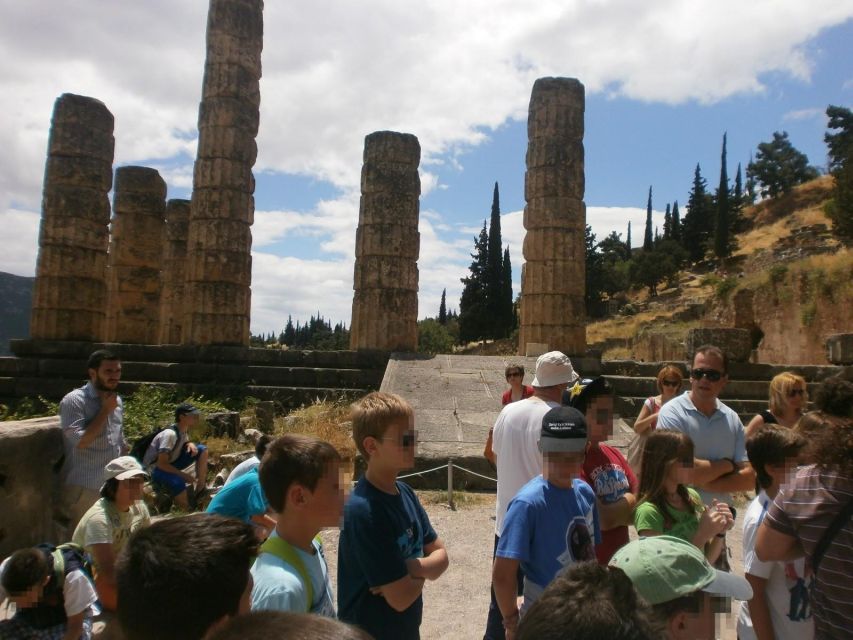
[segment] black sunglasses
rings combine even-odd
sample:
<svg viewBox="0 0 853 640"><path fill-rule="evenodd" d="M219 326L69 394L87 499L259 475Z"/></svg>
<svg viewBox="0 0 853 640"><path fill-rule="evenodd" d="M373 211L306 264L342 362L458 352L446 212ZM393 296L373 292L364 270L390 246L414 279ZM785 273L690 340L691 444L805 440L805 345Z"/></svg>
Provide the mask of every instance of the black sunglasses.
<svg viewBox="0 0 853 640"><path fill-rule="evenodd" d="M792 398L798 395L800 396L804 396L805 394L805 390L803 389L793 389L789 391L787 395Z"/></svg>
<svg viewBox="0 0 853 640"><path fill-rule="evenodd" d="M711 382L716 382L720 380L723 374L721 372L711 369L693 369L690 373L690 377L696 380L700 380L704 377L708 379Z"/></svg>
<svg viewBox="0 0 853 640"><path fill-rule="evenodd" d="M681 385L680 381L663 380L661 383L663 386L670 387L677 387Z"/></svg>

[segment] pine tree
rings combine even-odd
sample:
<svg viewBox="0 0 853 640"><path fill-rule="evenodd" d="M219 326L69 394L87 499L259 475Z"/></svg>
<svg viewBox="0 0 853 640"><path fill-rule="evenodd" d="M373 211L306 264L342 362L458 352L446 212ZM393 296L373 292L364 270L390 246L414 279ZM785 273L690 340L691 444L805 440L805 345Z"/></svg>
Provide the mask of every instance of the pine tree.
<svg viewBox="0 0 853 640"><path fill-rule="evenodd" d="M665 211L664 223L663 230L663 235L664 239L668 239L672 237L672 223L670 203L667 203Z"/></svg>
<svg viewBox="0 0 853 640"><path fill-rule="evenodd" d="M647 211L644 237L643 250L646 251L651 251L653 248L652 215L652 187L650 186L647 205Z"/></svg>
<svg viewBox="0 0 853 640"><path fill-rule="evenodd" d="M630 261L632 253L631 232L631 221L629 220L628 224L626 242L625 244L626 248L626 254L625 259Z"/></svg>
<svg viewBox="0 0 853 640"><path fill-rule="evenodd" d="M471 255L473 260L469 269L470 273L466 278L462 278L463 290L460 299L459 309L460 339L464 342L475 340L486 336L488 311L487 306L486 290L488 267L488 235L486 221L477 239L475 239L474 251Z"/></svg>
<svg viewBox="0 0 853 640"><path fill-rule="evenodd" d="M788 193L796 186L818 177L818 170L808 164L808 156L794 148L788 137L788 132L773 132L773 141L759 143L755 159L747 166L747 175L754 177L761 186L761 196L773 198Z"/></svg>
<svg viewBox="0 0 853 640"><path fill-rule="evenodd" d="M833 223L833 230L846 245L853 246L853 111L845 107L829 105L826 111L828 119L828 129L835 131L824 135L829 151L829 169L835 180L832 200L828 203L826 211Z"/></svg>
<svg viewBox="0 0 853 640"><path fill-rule="evenodd" d="M746 201L745 204L754 204L756 199L755 178L749 173L748 167L753 164L753 155L750 153L746 174L746 193L745 197Z"/></svg>
<svg viewBox="0 0 853 640"><path fill-rule="evenodd" d="M446 325L447 321L446 298L446 289L443 289L441 299L438 316L438 322L442 325Z"/></svg>
<svg viewBox="0 0 853 640"><path fill-rule="evenodd" d="M503 260L502 299L503 309L502 318L504 330L504 335L510 335L516 326L515 308L513 302L512 273L509 248L508 245L504 251Z"/></svg>
<svg viewBox="0 0 853 640"><path fill-rule="evenodd" d="M698 261L704 257L706 246L713 228L713 222L710 199L706 191L706 182L701 173L700 165L697 163L694 175L693 185L689 195L686 214L684 218L681 233L682 243L692 261Z"/></svg>
<svg viewBox="0 0 853 640"><path fill-rule="evenodd" d="M285 328L283 332L283 338L282 343L288 346L292 346L294 344L296 333L291 316L289 314L287 323Z"/></svg>
<svg viewBox="0 0 853 640"><path fill-rule="evenodd" d="M731 256L732 249L730 237L729 202L729 187L727 173L727 134L724 132L721 156L720 182L716 194L716 215L714 235L714 254L721 259Z"/></svg>
<svg viewBox="0 0 853 640"><path fill-rule="evenodd" d="M678 202L676 199L673 205L671 217L671 238L677 242L681 243L681 234L682 226L679 213Z"/></svg>
<svg viewBox="0 0 853 640"><path fill-rule="evenodd" d="M488 236L488 252L487 256L488 266L485 283L486 295L487 315L484 319L489 337L500 338L506 333L502 322L505 309L502 299L503 288L502 246L498 182L495 181Z"/></svg>

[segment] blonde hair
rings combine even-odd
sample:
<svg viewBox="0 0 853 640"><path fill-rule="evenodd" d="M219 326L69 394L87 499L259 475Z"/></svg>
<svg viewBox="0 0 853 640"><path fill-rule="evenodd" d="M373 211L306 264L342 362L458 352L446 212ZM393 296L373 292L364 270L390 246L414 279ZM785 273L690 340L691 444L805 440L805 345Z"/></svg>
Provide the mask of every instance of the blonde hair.
<svg viewBox="0 0 853 640"><path fill-rule="evenodd" d="M656 383L658 391L662 393L662 384L664 379L669 379L673 378L677 379L680 386L683 382L683 376L680 369L674 365L665 365L658 373Z"/></svg>
<svg viewBox="0 0 853 640"><path fill-rule="evenodd" d="M366 460L370 457L363 446L364 439L368 437L382 438L392 422L399 419L410 419L413 415L413 410L411 406L405 399L398 395L384 392L372 392L351 405L351 416L353 437L356 447Z"/></svg>
<svg viewBox="0 0 853 640"><path fill-rule="evenodd" d="M807 384L804 378L791 372L786 371L777 375L771 380L769 388L769 404L771 413L777 416L783 414L788 405L788 393L798 385L804 390L803 401L803 408L806 407L808 400Z"/></svg>

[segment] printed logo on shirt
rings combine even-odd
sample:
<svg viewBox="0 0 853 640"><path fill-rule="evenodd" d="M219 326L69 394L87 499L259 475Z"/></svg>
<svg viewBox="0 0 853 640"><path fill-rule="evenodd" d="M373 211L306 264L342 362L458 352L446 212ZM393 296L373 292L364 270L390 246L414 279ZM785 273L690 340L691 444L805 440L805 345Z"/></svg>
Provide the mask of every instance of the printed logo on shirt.
<svg viewBox="0 0 853 640"><path fill-rule="evenodd" d="M611 464L601 466L596 468L591 475L591 484L597 497L605 503L611 503L616 501L629 491L630 485L626 474L621 466Z"/></svg>
<svg viewBox="0 0 853 640"><path fill-rule="evenodd" d="M576 516L568 526L566 534L566 550L558 559L563 566L578 562L590 560L595 560L595 553L593 540L590 532L591 530L586 518L582 516Z"/></svg>
<svg viewBox="0 0 853 640"><path fill-rule="evenodd" d="M415 526L414 523L408 529L397 538L397 543L403 557L407 558L418 558L423 556L423 549L420 540L420 536L415 536Z"/></svg>
<svg viewBox="0 0 853 640"><path fill-rule="evenodd" d="M785 572L786 582L790 594L789 609L786 617L793 621L803 621L811 618L810 593L814 586L814 576L809 566L804 567L803 576L798 575L797 569L795 564L791 562L785 562Z"/></svg>

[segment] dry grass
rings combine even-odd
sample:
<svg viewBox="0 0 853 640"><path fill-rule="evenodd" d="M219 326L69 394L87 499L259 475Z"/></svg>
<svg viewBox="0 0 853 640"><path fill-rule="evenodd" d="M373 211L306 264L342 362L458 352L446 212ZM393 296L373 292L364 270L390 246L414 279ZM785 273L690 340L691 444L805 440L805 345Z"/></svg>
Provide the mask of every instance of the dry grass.
<svg viewBox="0 0 853 640"><path fill-rule="evenodd" d="M286 433L299 433L311 435L332 444L346 461L354 460L357 452L352 437L351 424L349 420L349 405L339 404L328 402L319 402L292 412L285 418L276 418L274 432L278 435Z"/></svg>
<svg viewBox="0 0 853 640"><path fill-rule="evenodd" d="M823 224L830 226L830 222L825 214L822 203L817 205L796 211L788 216L755 228L748 232L739 236L738 241L738 247L734 254L735 256L742 255L749 256L760 250L768 249L781 239L791 235L793 231L802 227Z"/></svg>
<svg viewBox="0 0 853 640"><path fill-rule="evenodd" d="M609 338L634 338L642 327L651 323L664 321L671 318L675 311L664 311L657 310L653 311L642 312L632 316L619 316L600 321L588 323L586 333L588 343L597 343Z"/></svg>
<svg viewBox="0 0 853 640"><path fill-rule="evenodd" d="M494 493L481 493L461 491L454 490L453 494L455 506L458 508L474 507L495 502ZM446 490L418 490L417 494L420 501L423 505L448 505L448 494Z"/></svg>

